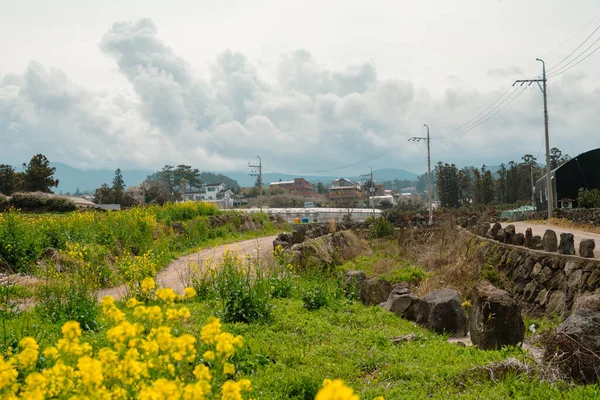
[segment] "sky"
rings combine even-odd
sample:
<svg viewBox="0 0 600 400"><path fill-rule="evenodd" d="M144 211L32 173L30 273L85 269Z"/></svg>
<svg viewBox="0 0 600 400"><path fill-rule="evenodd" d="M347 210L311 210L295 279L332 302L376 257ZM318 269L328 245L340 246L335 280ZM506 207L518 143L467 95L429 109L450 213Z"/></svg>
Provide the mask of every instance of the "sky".
<svg viewBox="0 0 600 400"><path fill-rule="evenodd" d="M165 164L189 164L206 171L244 171L261 156L265 172L282 172L300 175L352 175L383 168L400 168L421 174L427 167L425 143L409 143L408 138L426 136L425 123L430 127L432 163L441 161L462 166L499 165L531 153L543 162L543 100L537 85L510 87L516 79L536 78L542 71L536 56L544 59L548 69L550 145L572 155L599 147L600 51L591 54L600 44L600 5L597 0L527 0L328 1L162 1L0 0L0 163L18 165L40 152L52 160L80 168L133 168L158 169Z"/></svg>

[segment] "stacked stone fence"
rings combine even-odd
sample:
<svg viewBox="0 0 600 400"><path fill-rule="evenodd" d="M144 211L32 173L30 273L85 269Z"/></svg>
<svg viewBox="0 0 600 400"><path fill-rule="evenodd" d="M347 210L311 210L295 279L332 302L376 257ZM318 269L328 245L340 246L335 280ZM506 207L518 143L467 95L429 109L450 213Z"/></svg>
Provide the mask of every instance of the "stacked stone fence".
<svg viewBox="0 0 600 400"><path fill-rule="evenodd" d="M597 226L600 226L600 208L576 208L572 209L556 209L553 215L557 218L565 219L580 224L589 224ZM524 220L542 220L547 218L547 211L539 212L524 212Z"/></svg>
<svg viewBox="0 0 600 400"><path fill-rule="evenodd" d="M556 237L537 238L533 248L524 247L522 235L511 233L510 225L501 230L498 223L491 228L488 222L478 223L474 221L463 221L463 226L475 236L486 263L492 265L505 276L504 288L524 311L535 314L558 315L565 316L571 313L577 300L585 296L600 295L600 261L570 254L556 253L559 246Z"/></svg>

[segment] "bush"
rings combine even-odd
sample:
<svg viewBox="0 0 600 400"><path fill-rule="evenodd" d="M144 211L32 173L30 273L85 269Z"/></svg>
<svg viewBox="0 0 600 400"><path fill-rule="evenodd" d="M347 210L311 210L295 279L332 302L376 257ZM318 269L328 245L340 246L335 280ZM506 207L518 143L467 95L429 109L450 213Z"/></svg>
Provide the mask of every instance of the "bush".
<svg viewBox="0 0 600 400"><path fill-rule="evenodd" d="M220 302L222 307L220 311L224 321L249 323L257 321L269 321L272 313L271 294L271 285L268 279L263 276L263 271L254 271L250 264L245 262L236 254L226 249L222 262L218 265L209 264L200 266L192 265L187 276L182 279L195 290L199 299L215 298Z"/></svg>
<svg viewBox="0 0 600 400"><path fill-rule="evenodd" d="M394 228L392 224L388 220L383 217L379 217L373 222L370 227L370 231L371 237L376 238L381 238L394 235Z"/></svg>
<svg viewBox="0 0 600 400"><path fill-rule="evenodd" d="M43 193L14 193L10 199L9 204L13 207L23 211L56 212L69 212L77 210L74 202L66 198L58 197L52 197Z"/></svg>
<svg viewBox="0 0 600 400"><path fill-rule="evenodd" d="M1 194L0 195L0 212L7 210L9 207L9 201L6 197Z"/></svg>
<svg viewBox="0 0 600 400"><path fill-rule="evenodd" d="M302 293L302 298L303 304L306 309L310 311L319 309L325 306L329 303L329 294L327 289L324 285L318 284L314 284L306 288Z"/></svg>
<svg viewBox="0 0 600 400"><path fill-rule="evenodd" d="M290 298L294 285L293 279L290 277L274 277L268 280L271 288L271 296L274 298Z"/></svg>
<svg viewBox="0 0 600 400"><path fill-rule="evenodd" d="M37 305L36 306L38 312L42 317L47 318L54 323L70 321L77 321L84 330L93 330L97 328L98 303L95 290L86 282L86 278L78 275L74 275L66 280L62 279L49 279L45 284L40 286L36 294Z"/></svg>
<svg viewBox="0 0 600 400"><path fill-rule="evenodd" d="M577 199L579 207L586 208L600 208L600 189L587 190L583 188L579 188L578 197Z"/></svg>

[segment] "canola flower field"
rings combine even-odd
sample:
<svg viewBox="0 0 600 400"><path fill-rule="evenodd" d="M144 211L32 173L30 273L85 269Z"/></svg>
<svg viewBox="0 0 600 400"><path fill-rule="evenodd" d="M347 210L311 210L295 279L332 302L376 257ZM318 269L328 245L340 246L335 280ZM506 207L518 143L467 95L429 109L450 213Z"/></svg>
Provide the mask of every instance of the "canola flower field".
<svg viewBox="0 0 600 400"><path fill-rule="evenodd" d="M232 214L225 224L211 227L210 218L222 213L213 204L198 202L187 202L160 206L137 207L121 212L102 212L88 211L63 214L25 214L13 209L0 214L0 270L8 268L15 272L35 273L39 259L48 258L55 262L57 254L47 249L57 250L62 264L85 262L87 269L86 274L95 276L98 286L105 287L121 283L139 275L151 275L181 253L208 244L212 241L248 237L275 232L274 227L264 216L255 216L262 231L241 233L242 216ZM174 231L173 223L180 223L185 233Z"/></svg>

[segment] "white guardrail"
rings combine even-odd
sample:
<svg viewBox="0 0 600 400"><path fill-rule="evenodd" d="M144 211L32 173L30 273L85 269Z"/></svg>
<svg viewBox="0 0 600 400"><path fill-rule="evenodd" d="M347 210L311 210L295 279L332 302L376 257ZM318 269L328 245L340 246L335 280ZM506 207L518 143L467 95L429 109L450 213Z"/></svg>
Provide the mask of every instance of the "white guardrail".
<svg viewBox="0 0 600 400"><path fill-rule="evenodd" d="M377 217L381 216L382 211L363 208L276 208L263 208L262 211L268 215L276 215L282 217L286 222L293 223L298 218L301 223L325 223L332 219L336 221L341 222L346 215L350 214L351 221L356 222L363 222L369 217ZM261 208L251 208L249 209L235 209L235 211L250 213L257 213L261 212Z"/></svg>

